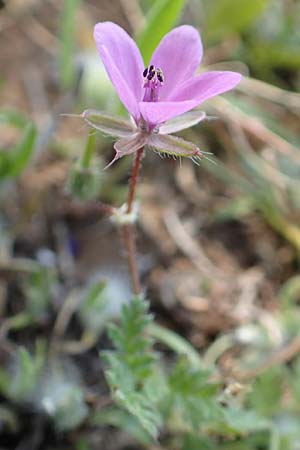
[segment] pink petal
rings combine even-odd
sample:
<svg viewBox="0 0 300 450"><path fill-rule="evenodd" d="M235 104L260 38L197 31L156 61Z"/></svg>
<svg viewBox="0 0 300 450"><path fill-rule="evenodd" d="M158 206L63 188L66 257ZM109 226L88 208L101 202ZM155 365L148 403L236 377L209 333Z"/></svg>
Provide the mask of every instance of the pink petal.
<svg viewBox="0 0 300 450"><path fill-rule="evenodd" d="M239 73L227 71L213 71L201 74L187 81L179 87L172 94L170 100L174 101L183 102L190 100L195 101L197 105L212 97L228 91L235 87L241 81L241 76Z"/></svg>
<svg viewBox="0 0 300 450"><path fill-rule="evenodd" d="M200 63L202 56L202 43L198 32L193 26L184 25L174 29L163 38L152 56L150 64L154 65L161 68L163 72L165 81L163 86L160 89L159 95L161 100L167 100L174 89L180 84L192 77Z"/></svg>
<svg viewBox="0 0 300 450"><path fill-rule="evenodd" d="M183 101L165 102L140 102L139 106L141 114L144 119L150 126L154 126L165 122L170 119L186 112L192 109L197 106L197 102L192 100L187 101Z"/></svg>
<svg viewBox="0 0 300 450"><path fill-rule="evenodd" d="M140 115L138 108L138 102L142 99L143 93L143 80L142 73L144 69L143 61L139 51L133 39L119 26L111 22L103 22L96 25L94 29L94 36L97 48L108 74L122 102L135 119L138 120Z"/></svg>

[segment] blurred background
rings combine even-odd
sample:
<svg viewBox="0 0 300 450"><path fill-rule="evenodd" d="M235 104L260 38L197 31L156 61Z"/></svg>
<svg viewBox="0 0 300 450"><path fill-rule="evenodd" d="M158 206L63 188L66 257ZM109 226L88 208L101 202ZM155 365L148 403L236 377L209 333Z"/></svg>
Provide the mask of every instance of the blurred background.
<svg viewBox="0 0 300 450"><path fill-rule="evenodd" d="M299 267L300 245L300 93L300 2L296 0L50 0L1 0L0 9L0 448L24 450L48 449L67 450L163 448L149 443L128 431L130 427L121 414L103 412L110 402L99 351L110 346L105 330L106 323L117 318L122 305L131 299L130 283L119 234L99 207L99 201L119 206L125 202L132 158L124 158L103 173L102 169L114 154L111 139L92 133L80 118L61 115L79 113L88 108L126 115L101 64L92 38L93 26L100 21L111 20L122 26L137 40L147 65L150 55L163 35L177 24L186 23L198 28L205 46L201 70L233 70L243 74L243 80L234 91L203 104L203 110L212 118L181 134L205 151L212 152L214 161L202 161L199 168L188 160L181 163L146 152L139 186L140 218L137 232L138 262L144 288L157 322L185 337L210 365L216 364L226 379L239 381L238 400L274 423L278 432L277 447L270 447L266 433L252 433L251 425L236 441L230 432L219 440L185 441L173 430L168 449L295 450L300 449L300 358L300 282Z"/></svg>

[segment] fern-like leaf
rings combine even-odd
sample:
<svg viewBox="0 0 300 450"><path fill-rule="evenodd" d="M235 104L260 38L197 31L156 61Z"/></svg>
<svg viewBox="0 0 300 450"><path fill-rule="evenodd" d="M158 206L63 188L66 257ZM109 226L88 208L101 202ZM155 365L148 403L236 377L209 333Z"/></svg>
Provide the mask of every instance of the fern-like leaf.
<svg viewBox="0 0 300 450"><path fill-rule="evenodd" d="M170 415L186 426L192 431L200 430L201 426L213 423L213 422L220 421L223 416L222 409L217 400L217 395L220 389L218 384L212 383L209 380L210 373L205 370L195 369L191 367L186 359L181 359L174 367L169 377L169 398L168 402Z"/></svg>
<svg viewBox="0 0 300 450"><path fill-rule="evenodd" d="M161 423L161 418L156 405L156 400L149 393L149 385L154 371L154 364L157 359L157 356L152 347L152 340L146 335L145 330L147 326L152 320L152 316L147 313L148 309L148 304L140 299L136 298L122 308L120 325L112 325L109 329L109 335L116 349L102 353L107 363L106 378L111 389L114 400L118 405L129 412L138 420L141 425L153 438L157 437L159 427Z"/></svg>

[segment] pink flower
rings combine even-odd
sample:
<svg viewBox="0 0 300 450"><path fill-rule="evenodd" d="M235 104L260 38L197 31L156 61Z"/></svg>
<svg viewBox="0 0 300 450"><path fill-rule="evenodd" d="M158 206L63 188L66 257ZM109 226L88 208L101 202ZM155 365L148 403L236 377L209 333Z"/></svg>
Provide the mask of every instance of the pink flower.
<svg viewBox="0 0 300 450"><path fill-rule="evenodd" d="M193 109L206 100L234 88L241 79L241 74L228 71L212 71L194 75L202 59L202 44L199 34L196 29L191 26L185 25L175 28L164 37L152 55L149 65L145 68L143 60L138 48L133 39L119 26L110 22L103 22L96 25L94 31L94 36L98 51L108 74L122 102L134 120L132 124L128 124L128 129L124 131L124 120L122 133L116 134L123 138L115 143L116 156L113 161L126 154L132 153L146 145L157 151L168 153L180 156L201 157L202 153L196 146L177 137L168 135L168 133L176 132L195 124L204 118L205 114L201 111ZM92 126L102 129L90 118L98 113L94 111L84 111L83 116Z"/></svg>

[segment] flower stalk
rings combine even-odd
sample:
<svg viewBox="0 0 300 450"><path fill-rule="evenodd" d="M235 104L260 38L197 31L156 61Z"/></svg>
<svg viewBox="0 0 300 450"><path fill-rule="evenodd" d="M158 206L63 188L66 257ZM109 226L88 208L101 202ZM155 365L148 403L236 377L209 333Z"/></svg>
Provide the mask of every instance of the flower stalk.
<svg viewBox="0 0 300 450"><path fill-rule="evenodd" d="M128 263L128 267L131 279L133 292L135 295L139 295L141 292L141 286L140 282L136 257L135 229L134 223L124 223L122 227L122 235L125 249L126 249ZM132 172L128 194L126 214L131 214L134 202L140 167L144 149L142 146L136 153L134 162Z"/></svg>
<svg viewBox="0 0 300 450"><path fill-rule="evenodd" d="M139 172L140 167L143 154L144 148L142 148L137 151L133 166L130 184L128 195L127 206L127 214L131 214L135 196L135 195Z"/></svg>
<svg viewBox="0 0 300 450"><path fill-rule="evenodd" d="M141 293L141 287L138 270L136 258L135 232L134 224L124 224L122 227L122 234L124 245L127 255L128 267L131 279L133 294L137 296Z"/></svg>

